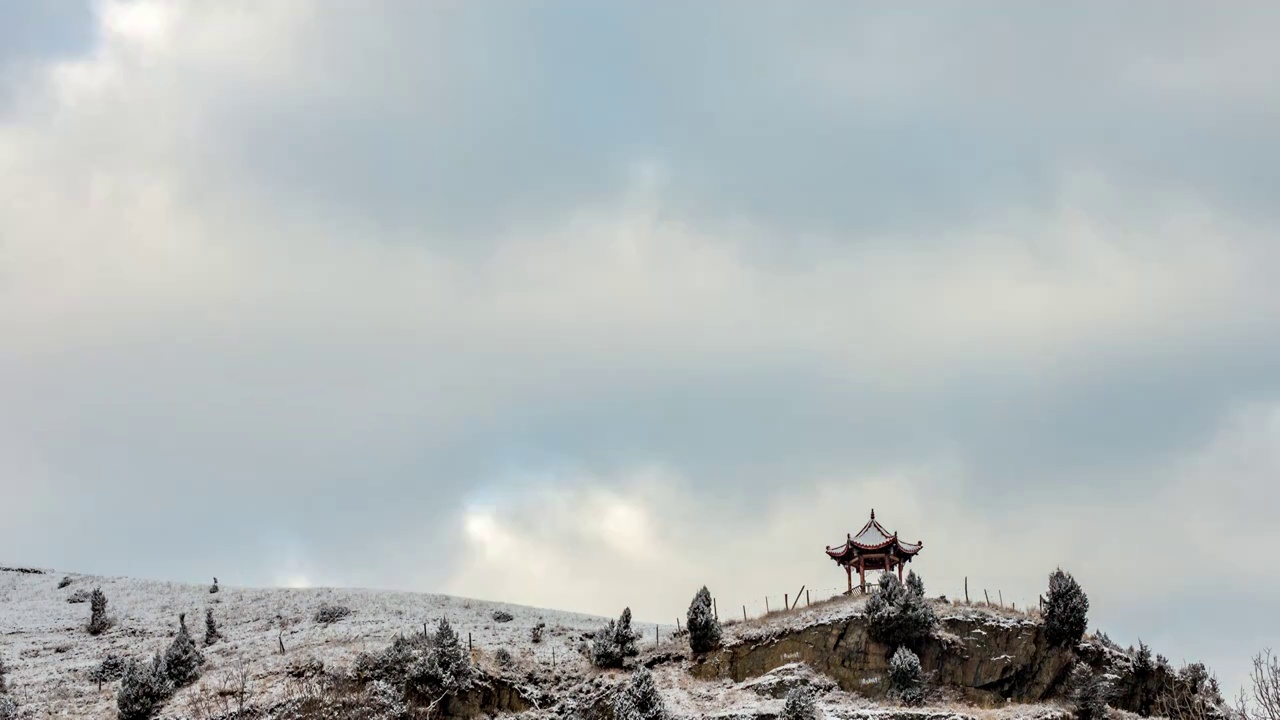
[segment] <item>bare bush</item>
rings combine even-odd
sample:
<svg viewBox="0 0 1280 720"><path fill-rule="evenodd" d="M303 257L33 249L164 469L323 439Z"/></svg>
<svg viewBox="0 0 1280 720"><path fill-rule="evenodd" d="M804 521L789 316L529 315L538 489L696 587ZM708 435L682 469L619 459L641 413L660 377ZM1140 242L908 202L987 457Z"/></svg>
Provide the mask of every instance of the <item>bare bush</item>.
<svg viewBox="0 0 1280 720"><path fill-rule="evenodd" d="M238 657L230 666L204 682L187 695L187 708L189 715L197 720L221 720L244 717L249 702L251 690L249 667L242 657Z"/></svg>
<svg viewBox="0 0 1280 720"><path fill-rule="evenodd" d="M1202 663L1193 663L1169 674L1159 690L1154 703L1154 708L1157 715L1175 720L1224 720L1228 715L1226 706L1222 699L1217 681Z"/></svg>
<svg viewBox="0 0 1280 720"><path fill-rule="evenodd" d="M1241 720L1280 720L1280 656L1273 655L1271 649L1267 649L1253 658L1253 669L1250 675L1250 686L1247 692L1243 689L1237 699L1236 710Z"/></svg>
<svg viewBox="0 0 1280 720"><path fill-rule="evenodd" d="M497 610L492 613L492 619L498 623L506 623L510 622L514 619L511 613L501 610Z"/></svg>
<svg viewBox="0 0 1280 720"><path fill-rule="evenodd" d="M72 578L69 576L64 576L60 581L56 589L63 589L69 586L72 582Z"/></svg>

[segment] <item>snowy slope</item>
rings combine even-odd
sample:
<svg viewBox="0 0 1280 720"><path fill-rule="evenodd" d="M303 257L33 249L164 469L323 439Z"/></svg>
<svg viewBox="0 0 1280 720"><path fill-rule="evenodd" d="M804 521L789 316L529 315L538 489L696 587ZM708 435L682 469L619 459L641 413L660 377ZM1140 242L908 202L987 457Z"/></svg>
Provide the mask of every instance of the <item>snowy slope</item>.
<svg viewBox="0 0 1280 720"><path fill-rule="evenodd" d="M550 664L553 659L566 670L585 663L576 650L582 635L604 624L603 618L440 595L353 589L253 589L222 586L217 594L209 594L208 587L122 578L73 575L69 588L56 588L64 573L28 574L0 570L0 656L10 668L9 686L27 717L114 717L114 683L99 690L88 674L109 651L138 658L163 649L177 629L179 613L186 613L188 626L198 643L203 639L205 608L212 608L224 640L206 649L206 677L243 659L253 675L255 695L261 698L285 692L287 665L313 657L329 666L347 665L361 649L380 650L395 637L447 617L464 640L468 635L480 653L491 653L502 647L528 661ZM88 603L70 604L65 600L74 590L101 587L108 599L108 614L116 616L117 624L102 636L92 637L84 629L90 611ZM354 613L328 627L312 621L315 610L325 603L349 606ZM535 645L530 640L531 629L539 622L546 622L544 641ZM491 615L498 609L512 614L513 621L498 624ZM181 693L170 706L181 707ZM278 652L281 638L288 653ZM661 628L664 636L675 628Z"/></svg>

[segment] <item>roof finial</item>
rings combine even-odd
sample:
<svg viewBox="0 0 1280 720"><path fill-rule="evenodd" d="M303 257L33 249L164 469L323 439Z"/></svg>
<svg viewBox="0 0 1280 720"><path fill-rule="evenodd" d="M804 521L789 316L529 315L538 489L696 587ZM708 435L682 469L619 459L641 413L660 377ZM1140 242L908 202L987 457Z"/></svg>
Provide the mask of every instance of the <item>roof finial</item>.
<svg viewBox="0 0 1280 720"><path fill-rule="evenodd" d="M870 516L873 521L875 518L875 513L874 509L871 510L871 514Z"/></svg>

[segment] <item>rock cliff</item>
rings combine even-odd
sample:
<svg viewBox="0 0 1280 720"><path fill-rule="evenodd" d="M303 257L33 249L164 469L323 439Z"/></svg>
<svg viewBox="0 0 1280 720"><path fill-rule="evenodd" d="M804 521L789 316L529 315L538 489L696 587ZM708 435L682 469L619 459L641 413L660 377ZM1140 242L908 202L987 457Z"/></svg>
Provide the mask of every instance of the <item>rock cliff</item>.
<svg viewBox="0 0 1280 720"><path fill-rule="evenodd" d="M1074 661L1071 651L1048 648L1041 623L1030 617L1008 616L969 609L943 606L940 631L917 649L923 666L935 684L954 689L971 701L987 704L1006 701L1034 702L1057 697ZM861 613L798 627L787 627L767 636L742 640L695 660L690 669L693 676L703 679L731 678L737 683L791 663L802 662L833 679L842 689L873 697L883 695L889 659L894 648L871 640Z"/></svg>

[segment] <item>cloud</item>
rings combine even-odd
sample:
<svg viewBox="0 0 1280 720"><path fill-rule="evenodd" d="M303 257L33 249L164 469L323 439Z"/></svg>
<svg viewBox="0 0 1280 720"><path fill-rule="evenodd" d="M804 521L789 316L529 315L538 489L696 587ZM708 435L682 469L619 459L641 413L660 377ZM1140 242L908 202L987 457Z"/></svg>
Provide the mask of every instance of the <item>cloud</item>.
<svg viewBox="0 0 1280 720"><path fill-rule="evenodd" d="M704 581L731 605L842 579L814 550L858 525L869 504L928 544L931 586L954 596L966 576L1029 603L1052 564L1069 563L1132 635L1150 628L1136 608L1195 591L1187 567L1216 569L1240 598L1274 598L1267 558L1183 546L1217 518L1229 543L1257 548L1276 541L1263 518L1278 382L1275 219L1267 190L1277 94L1238 70L1273 65L1267 7L1206 18L1194 6L925 16L835 4L812 15L737 4L492 12L476 5L375 3L348 10L299 2L180 4L137 1L98 3L81 43L5 64L0 141L0 437L1 543L41 549L32 561L80 570L256 584L292 581L438 589L615 614L623 604L666 618ZM1178 646L1210 632L1171 612ZM1130 557L1078 537L1116 537Z"/></svg>

